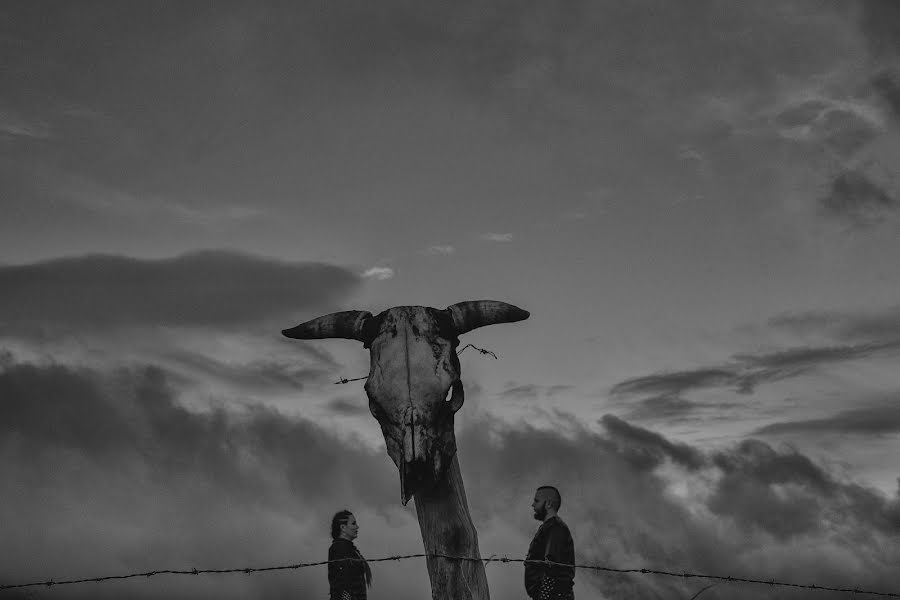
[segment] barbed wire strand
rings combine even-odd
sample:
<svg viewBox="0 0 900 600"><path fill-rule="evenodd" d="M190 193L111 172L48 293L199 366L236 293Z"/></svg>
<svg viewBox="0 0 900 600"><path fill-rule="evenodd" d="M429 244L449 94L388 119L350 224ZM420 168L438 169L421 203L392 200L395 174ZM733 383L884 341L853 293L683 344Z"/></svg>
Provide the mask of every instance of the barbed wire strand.
<svg viewBox="0 0 900 600"><path fill-rule="evenodd" d="M472 348L484 355L489 355L498 360L498 356L493 352L476 346L472 344L468 344L457 352L457 356L459 355L468 348ZM350 379L341 377L338 381L334 382L334 384L345 384L350 382L364 380L368 378L368 376L362 376L364 377L350 378Z"/></svg>
<svg viewBox="0 0 900 600"><path fill-rule="evenodd" d="M876 591L857 588L847 588L813 584L805 584L731 576L713 575L688 572L679 572L642 568L618 568L599 565L577 564L573 565L545 560L518 559L492 556L488 558L480 558L457 556L435 553L420 553L416 554L399 555L365 560L369 562L399 561L415 558L441 558L449 560L465 560L482 562L486 565L492 562L507 563L522 563L569 567L621 574L648 574L675 577L714 580L719 582L746 583L817 590L900 598L900 593ZM357 558L344 558L313 562L306 562L279 566L220 569L158 570L139 573L69 580L34 582L20 584L0 585L0 591L11 589L44 586L48 587L93 582L100 582L169 574L176 575L187 575L241 573L249 574L281 570L297 569L328 564L334 562L361 561Z"/></svg>

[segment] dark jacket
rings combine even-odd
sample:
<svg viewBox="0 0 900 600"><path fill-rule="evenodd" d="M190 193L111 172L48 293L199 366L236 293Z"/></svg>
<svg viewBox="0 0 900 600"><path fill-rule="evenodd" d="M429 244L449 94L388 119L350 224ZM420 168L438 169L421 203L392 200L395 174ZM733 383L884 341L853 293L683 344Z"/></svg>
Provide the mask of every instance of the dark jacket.
<svg viewBox="0 0 900 600"><path fill-rule="evenodd" d="M366 600L367 574L369 567L358 550L352 542L343 538L336 538L329 549L328 556L329 561L341 559L357 559L328 563L328 578L330 586L330 599L335 600L344 600L344 593L348 592L351 600Z"/></svg>
<svg viewBox="0 0 900 600"><path fill-rule="evenodd" d="M557 515L544 521L537 531L529 547L526 560L543 560L574 565L574 543L569 528ZM571 597L575 573L575 567L526 563L524 579L527 595L532 598L545 597ZM543 588L545 592L540 594Z"/></svg>

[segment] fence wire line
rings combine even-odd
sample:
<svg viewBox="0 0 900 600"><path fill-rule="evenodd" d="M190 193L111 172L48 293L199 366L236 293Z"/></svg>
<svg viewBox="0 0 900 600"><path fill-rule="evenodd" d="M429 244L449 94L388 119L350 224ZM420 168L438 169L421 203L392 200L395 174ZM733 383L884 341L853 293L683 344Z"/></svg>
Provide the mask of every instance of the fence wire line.
<svg viewBox="0 0 900 600"><path fill-rule="evenodd" d="M643 568L616 568L599 565L577 564L573 565L545 560L534 560L492 556L488 558L478 558L448 555L439 553L420 553L369 559L348 558L265 567L252 567L225 569L157 570L147 572L70 580L36 582L6 585L0 585L0 591L17 588L63 585L144 577L166 574L181 575L194 575L220 573L243 573L247 574L319 566L335 562L353 562L363 560L367 562L397 561L415 558L441 558L449 560L462 560L483 562L486 566L490 562L511 563L543 564L549 566L560 566L622 574L649 574L675 577L714 580L721 582L748 583L826 591L830 591L900 598L900 593L876 591L857 588L836 587L814 584L805 584L731 576L712 575L687 572L676 572Z"/></svg>

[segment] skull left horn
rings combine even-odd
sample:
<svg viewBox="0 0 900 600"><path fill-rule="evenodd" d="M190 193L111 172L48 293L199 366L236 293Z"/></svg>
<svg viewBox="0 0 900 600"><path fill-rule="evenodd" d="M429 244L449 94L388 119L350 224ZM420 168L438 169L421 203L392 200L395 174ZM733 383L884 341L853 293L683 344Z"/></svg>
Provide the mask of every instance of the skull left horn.
<svg viewBox="0 0 900 600"><path fill-rule="evenodd" d="M306 322L289 329L281 330L284 336L295 339L314 339L337 338L351 339L363 341L363 328L366 321L372 316L370 312L364 311L343 311L319 317Z"/></svg>

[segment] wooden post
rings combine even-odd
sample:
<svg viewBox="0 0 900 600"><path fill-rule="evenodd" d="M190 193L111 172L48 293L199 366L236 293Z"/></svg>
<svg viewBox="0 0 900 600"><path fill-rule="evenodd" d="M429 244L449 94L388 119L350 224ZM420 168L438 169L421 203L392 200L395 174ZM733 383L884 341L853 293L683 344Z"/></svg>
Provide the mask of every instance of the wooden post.
<svg viewBox="0 0 900 600"><path fill-rule="evenodd" d="M417 492L414 497L416 511L426 552L455 556L473 557L480 560L454 560L430 557L426 559L431 586L433 600L489 600L490 596L483 563L480 558L476 531L470 516L457 456L455 454L445 478L430 489Z"/></svg>

